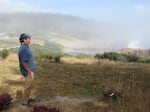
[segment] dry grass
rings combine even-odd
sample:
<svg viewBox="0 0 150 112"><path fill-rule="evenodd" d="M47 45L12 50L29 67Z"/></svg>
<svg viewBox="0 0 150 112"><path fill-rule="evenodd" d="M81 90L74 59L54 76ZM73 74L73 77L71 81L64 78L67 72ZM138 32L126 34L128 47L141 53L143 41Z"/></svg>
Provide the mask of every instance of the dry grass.
<svg viewBox="0 0 150 112"><path fill-rule="evenodd" d="M61 59L61 63L57 63L46 60L37 59L36 62L37 67L35 84L34 85L33 96L64 96L73 95L77 96L86 95L92 95L92 96L101 94L106 91L110 90L121 93L122 97L115 101L110 99L98 99L94 102L83 102L77 103L78 105L73 104L68 102L62 104L61 102L57 103L59 106L63 108L64 112L75 112L78 108L78 112L114 112L112 111L119 112L150 112L150 96L149 98L150 90L150 81L149 83L150 75L150 64L129 63L119 62L115 62L107 60L100 60L100 62L94 59L85 58L81 59L64 57ZM18 66L17 57L10 55L12 56L5 60L0 60L2 62L0 68L0 88L1 92L7 92L12 93L13 97L15 95L15 91L22 89L23 85L23 80L19 72Z"/></svg>
<svg viewBox="0 0 150 112"><path fill-rule="evenodd" d="M40 46L44 46L44 44L45 44L43 40L35 39L34 38L31 42L31 44L40 45Z"/></svg>
<svg viewBox="0 0 150 112"><path fill-rule="evenodd" d="M16 93L16 92L18 89L22 89L23 82L23 78L20 74L18 66L18 62L16 54L10 54L12 55L8 56L8 58L3 60L1 58L0 61L0 93L2 93L6 92L11 93L14 98Z"/></svg>

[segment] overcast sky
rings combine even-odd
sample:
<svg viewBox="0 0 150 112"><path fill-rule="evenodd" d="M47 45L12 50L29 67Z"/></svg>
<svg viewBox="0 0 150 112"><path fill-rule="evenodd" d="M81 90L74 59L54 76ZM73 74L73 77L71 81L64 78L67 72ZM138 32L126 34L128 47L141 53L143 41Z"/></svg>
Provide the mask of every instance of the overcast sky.
<svg viewBox="0 0 150 112"><path fill-rule="evenodd" d="M113 44L117 44L117 42L125 42L123 43L127 45L124 47L141 48L150 48L150 0L0 0L0 13L6 13L27 12L44 12L57 13L78 16L85 19L90 19L102 22L114 24L114 29L118 29L118 32L112 32L109 34L112 34L112 39L111 36L109 41L111 41L115 43ZM117 26L122 26L120 30L120 27Z"/></svg>

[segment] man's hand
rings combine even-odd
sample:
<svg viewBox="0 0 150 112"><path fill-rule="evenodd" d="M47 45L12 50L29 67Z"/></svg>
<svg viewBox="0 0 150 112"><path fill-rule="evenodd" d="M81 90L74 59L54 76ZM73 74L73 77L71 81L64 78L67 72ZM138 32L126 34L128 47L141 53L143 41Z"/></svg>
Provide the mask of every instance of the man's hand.
<svg viewBox="0 0 150 112"><path fill-rule="evenodd" d="M32 80L34 80L34 73L32 72L30 73Z"/></svg>

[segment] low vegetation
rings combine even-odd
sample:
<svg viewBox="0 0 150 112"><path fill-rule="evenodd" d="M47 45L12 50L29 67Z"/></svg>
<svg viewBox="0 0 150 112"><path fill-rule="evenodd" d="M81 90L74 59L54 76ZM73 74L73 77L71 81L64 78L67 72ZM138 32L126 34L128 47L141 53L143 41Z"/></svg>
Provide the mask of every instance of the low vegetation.
<svg viewBox="0 0 150 112"><path fill-rule="evenodd" d="M149 83L150 75L150 64L132 62L128 63L129 62L114 61L106 59L101 59L98 61L94 58L86 58L64 57L60 57L60 63L56 63L48 59L39 57L41 58L36 58L36 68L34 89L32 94L35 96L103 96L99 97L93 101L81 102L74 100L74 102L67 103L67 101L56 103L55 106L60 108L63 112L77 112L75 111L82 112L150 112L150 96L149 98L150 90L150 81ZM12 88L16 89L20 89L20 87L23 87L23 80L19 79L20 73L18 73L18 68L13 66L11 67L11 63L13 63L12 65L17 64L17 61L14 61L15 58L13 56L13 61L9 61L9 66L10 72L5 75L2 71L2 66L0 66L0 77L1 83L0 88L1 92L5 91L6 92L12 92L14 98L15 91L12 91ZM7 63L8 64L7 60L2 61L4 67ZM26 112L30 112L30 110L24 111L20 109L19 111ZM14 80L10 79L11 76L19 78L14 78ZM51 104L51 101L46 103ZM8 112L11 112L11 108L9 110ZM8 75L10 77L4 77ZM5 87L1 86L5 84Z"/></svg>
<svg viewBox="0 0 150 112"><path fill-rule="evenodd" d="M0 112L5 109L7 109L11 102L12 98L10 94L4 93L2 94L0 94Z"/></svg>
<svg viewBox="0 0 150 112"><path fill-rule="evenodd" d="M61 112L60 109L59 109L55 107L51 107L40 105L42 106L34 106L32 111L31 109L31 112Z"/></svg>
<svg viewBox="0 0 150 112"><path fill-rule="evenodd" d="M42 54L36 58L44 59L52 61L57 62L59 63L61 59L62 55L63 54L52 53L50 54L43 54L45 55Z"/></svg>
<svg viewBox="0 0 150 112"><path fill-rule="evenodd" d="M148 58L146 58L144 59L134 54L120 54L113 52L106 52L102 54L99 53L95 54L94 58L95 56L96 60L97 58L99 62L101 59L108 59L114 61L118 61L129 62L133 62L146 63L150 63L150 59Z"/></svg>
<svg viewBox="0 0 150 112"><path fill-rule="evenodd" d="M42 88L37 86L35 90L35 94L39 95L43 95L43 90L46 96L49 95L59 95L63 96L70 95L78 95L76 96L85 95L89 95L93 96L96 95L103 94L104 99L100 99L100 102L103 101L110 106L106 107L110 111L121 112L119 111L126 112L148 112L150 103L149 104L150 97L148 97L148 95L150 91L150 84L148 80L150 77L149 72L150 74L150 68L149 70L150 65L147 64L133 63L116 62L107 60L100 60L100 64L97 63L97 60L90 58L86 58L88 59L83 58L75 59L76 61L71 60L67 62L68 58L62 57L61 59L61 63L57 64L47 60L38 60L38 64L37 73L37 80L36 85L39 85L43 86ZM108 91L116 95L112 97L109 97ZM113 98L115 99L116 98L118 100L112 100ZM91 109L89 112L92 111ZM44 72L43 70L44 67Z"/></svg>
<svg viewBox="0 0 150 112"><path fill-rule="evenodd" d="M5 49L4 49L0 51L0 57L4 59L9 55L9 50Z"/></svg>

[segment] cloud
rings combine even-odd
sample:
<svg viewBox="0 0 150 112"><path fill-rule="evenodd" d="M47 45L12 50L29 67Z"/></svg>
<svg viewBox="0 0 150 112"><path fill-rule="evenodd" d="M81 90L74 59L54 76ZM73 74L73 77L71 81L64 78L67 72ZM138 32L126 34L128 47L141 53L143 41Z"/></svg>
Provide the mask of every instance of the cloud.
<svg viewBox="0 0 150 112"><path fill-rule="evenodd" d="M143 5L137 4L139 5L135 5L134 8L136 11L143 12L144 11L146 7Z"/></svg>
<svg viewBox="0 0 150 112"><path fill-rule="evenodd" d="M135 41L131 41L128 45L127 47L130 48L140 48L140 42L137 40L133 40Z"/></svg>
<svg viewBox="0 0 150 112"><path fill-rule="evenodd" d="M13 0L0 0L0 5L1 3L0 9L0 13L9 13L24 12L38 12L39 10L39 9L29 4L22 2L16 2Z"/></svg>
<svg viewBox="0 0 150 112"><path fill-rule="evenodd" d="M140 4L137 4L133 6L133 9L136 13L141 14L150 14L150 6L148 6Z"/></svg>

